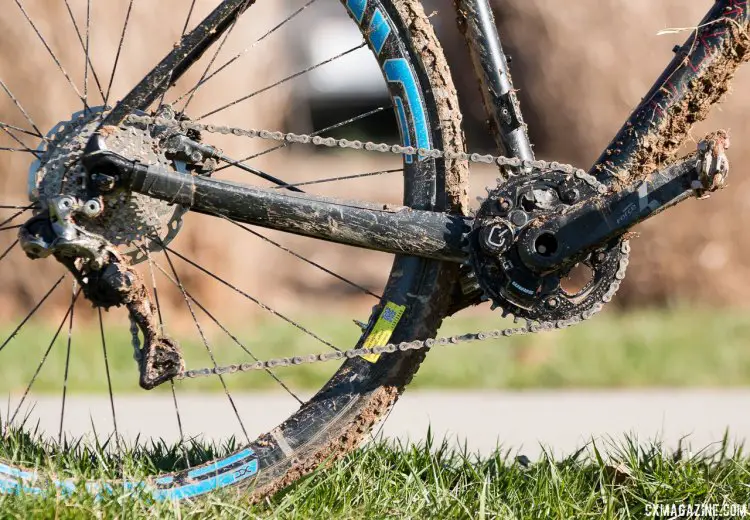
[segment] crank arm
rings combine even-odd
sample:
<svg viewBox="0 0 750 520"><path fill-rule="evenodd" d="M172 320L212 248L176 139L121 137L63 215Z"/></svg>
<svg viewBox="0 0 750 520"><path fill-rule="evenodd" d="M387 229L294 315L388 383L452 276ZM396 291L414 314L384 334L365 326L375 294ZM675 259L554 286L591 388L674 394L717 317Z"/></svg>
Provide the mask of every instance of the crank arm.
<svg viewBox="0 0 750 520"><path fill-rule="evenodd" d="M724 153L729 143L724 132L718 132L699 144L698 151L663 169L655 171L645 179L630 185L619 191L611 191L600 197L587 200L536 228L530 229L522 236L519 246L520 256L527 266L540 272L549 272L574 263L601 244L625 233L634 226L691 197L706 198L708 194L725 186L728 170L728 161ZM543 236L547 245L542 255L537 245ZM548 246L554 244L554 250Z"/></svg>

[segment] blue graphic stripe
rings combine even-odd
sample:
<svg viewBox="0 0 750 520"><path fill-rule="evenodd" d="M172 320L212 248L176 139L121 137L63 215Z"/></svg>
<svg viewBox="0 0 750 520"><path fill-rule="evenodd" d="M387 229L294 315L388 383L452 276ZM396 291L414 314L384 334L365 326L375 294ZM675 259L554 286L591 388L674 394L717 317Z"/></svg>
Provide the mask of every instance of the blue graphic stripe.
<svg viewBox="0 0 750 520"><path fill-rule="evenodd" d="M246 449L226 458L215 462L204 467L193 470L188 473L188 478L197 478L204 475L217 472L221 469L236 463L255 454L251 448Z"/></svg>
<svg viewBox="0 0 750 520"><path fill-rule="evenodd" d="M104 496L114 494L116 489L120 488L124 492L143 491L149 494L156 500L176 500L193 497L237 483L255 476L259 469L259 463L257 458L223 473L218 473L222 469L255 454L251 449L247 449L234 455L203 468L196 469L187 475L191 478L205 475L212 472L217 474L212 477L185 485L166 489L155 489L140 481L127 481L120 483L111 483L92 481L83 484L83 489L97 500L101 500ZM12 480L0 478L0 494L44 494L41 488L30 485L37 480L36 474L22 471L5 465L0 465L0 470L7 475L16 477ZM54 480L53 484L63 496L69 496L74 494L78 488L73 479ZM172 475L155 480L159 483L169 483L173 481ZM30 477L31 482L24 482L24 477Z"/></svg>
<svg viewBox="0 0 750 520"><path fill-rule="evenodd" d="M387 39L391 32L391 28L380 9L376 9L373 15L368 31L370 41L372 44L376 54L380 54Z"/></svg>
<svg viewBox="0 0 750 520"><path fill-rule="evenodd" d="M394 96L394 101L398 117L399 126L402 136L403 145L408 147L411 146L411 138L409 132L409 127L406 116L402 99L398 96ZM406 155L405 158L406 163L412 163L413 159L412 155Z"/></svg>
<svg viewBox="0 0 750 520"><path fill-rule="evenodd" d="M155 500L176 500L193 497L199 495L227 486L235 484L254 476L258 471L258 459L253 460L237 468L214 477L180 487L168 489L157 489L150 492Z"/></svg>
<svg viewBox="0 0 750 520"><path fill-rule="evenodd" d="M361 24L367 4L367 0L347 0L346 6L355 18L357 22Z"/></svg>
<svg viewBox="0 0 750 520"><path fill-rule="evenodd" d="M411 68L406 60L402 58L396 59L387 59L384 65L384 71L386 78L389 82L394 82L401 83L411 115L416 137L416 144L417 148L430 149L430 142L427 121L422 99ZM404 134L408 133L408 126L401 131ZM418 159L422 160L425 158L421 157Z"/></svg>
<svg viewBox="0 0 750 520"><path fill-rule="evenodd" d="M160 485L164 484L164 485L172 483L174 481L174 477L170 475L163 477L161 477L155 480L156 485Z"/></svg>
<svg viewBox="0 0 750 520"><path fill-rule="evenodd" d="M32 472L23 471L13 467L4 464L0 464L0 474L9 476L17 478L30 479L36 479L37 477L36 473Z"/></svg>
<svg viewBox="0 0 750 520"><path fill-rule="evenodd" d="M42 489L25 485L18 481L0 480L0 492L10 494L17 494L22 492L28 494L33 494L37 495L42 494Z"/></svg>

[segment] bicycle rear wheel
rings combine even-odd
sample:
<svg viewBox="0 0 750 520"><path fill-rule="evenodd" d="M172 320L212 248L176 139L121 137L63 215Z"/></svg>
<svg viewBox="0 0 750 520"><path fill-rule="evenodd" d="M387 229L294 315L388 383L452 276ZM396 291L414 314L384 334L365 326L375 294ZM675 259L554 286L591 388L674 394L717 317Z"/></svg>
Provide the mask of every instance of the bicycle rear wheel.
<svg viewBox="0 0 750 520"><path fill-rule="evenodd" d="M180 470L143 479L120 474L117 480L86 482L86 490L97 493L144 488L158 499L186 499L232 485L250 486L255 498L268 495L304 476L324 461L330 461L357 447L373 426L384 416L417 370L424 356L422 352L395 352L373 362L359 358L346 360L324 387L280 425L225 456ZM421 148L464 149L456 94L442 52L419 2L411 0L346 1L342 4L380 67L403 142ZM433 337L448 309L449 297L457 276L456 266L414 258L396 257L371 322L389 302L406 308L391 338L392 343ZM463 212L465 203L467 175L466 166L438 160L403 157L403 205L424 210ZM45 459L44 452L18 460L16 447L23 443L24 431L13 424L3 432L4 463L0 463L0 492L45 492L45 486L69 492L81 483L66 475L53 475L40 466L29 470L27 465ZM97 33L90 28L90 2L68 11L76 26L73 11L86 9L86 22L75 29L84 54L85 88L79 90L39 30L34 15L40 13L17 1L22 21L26 21L86 108L73 119L83 122L75 128L97 121L97 110L91 107L96 88L87 86L94 78L106 106L110 93L105 76L97 76L90 58L90 43ZM64 124L48 135L37 152L29 140L42 134L12 87L11 77L2 87L6 96L3 112L14 122L0 125L6 138L14 140L0 154L22 151L48 161L69 131ZM184 287L173 265L176 254L165 257L173 273L165 273L173 282L184 299L207 350L214 358L194 311L196 307L211 315ZM71 332L75 297L12 416L3 422L13 423L22 403L32 394L34 383L53 345L66 324ZM200 87L224 68L213 64L224 43L220 41L215 55L212 48L203 59L212 58L197 86L178 99L184 110ZM116 441L117 429L104 329L99 316ZM258 43L316 2L311 0L258 39ZM130 1L112 72L114 78L133 3ZM25 206L19 214L32 208L11 200L2 204ZM214 114L223 111L225 107L201 116L213 121ZM19 328L33 316L40 305L35 305ZM66 361L63 388L68 388L68 365ZM30 262L22 266L28 272L40 266ZM222 379L222 384L236 413L229 390ZM62 283L58 280L40 303ZM65 396L60 419L62 439ZM0 350L12 344L13 332ZM240 19L229 25L228 36ZM50 452L64 448L52 446ZM68 360L72 353L68 342ZM195 268L200 265L187 259ZM7 374L14 368L6 365ZM253 13L253 4L246 13Z"/></svg>

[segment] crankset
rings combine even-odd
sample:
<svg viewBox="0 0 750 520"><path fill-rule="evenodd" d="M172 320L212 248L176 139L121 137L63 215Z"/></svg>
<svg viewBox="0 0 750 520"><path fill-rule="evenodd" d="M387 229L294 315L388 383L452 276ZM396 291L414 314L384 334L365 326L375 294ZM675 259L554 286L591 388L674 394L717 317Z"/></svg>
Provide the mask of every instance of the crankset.
<svg viewBox="0 0 750 520"><path fill-rule="evenodd" d="M606 185L583 171L567 173L548 168L536 169L533 173L514 177L491 190L476 214L469 240L469 248L471 272L467 275L504 314L534 322L553 323L562 326L589 318L611 300L625 276L630 248L626 233L634 225L691 196L706 197L709 193L725 186L728 172L728 161L724 153L729 143L726 133L719 131L700 143L696 153L629 186L616 188Z"/></svg>

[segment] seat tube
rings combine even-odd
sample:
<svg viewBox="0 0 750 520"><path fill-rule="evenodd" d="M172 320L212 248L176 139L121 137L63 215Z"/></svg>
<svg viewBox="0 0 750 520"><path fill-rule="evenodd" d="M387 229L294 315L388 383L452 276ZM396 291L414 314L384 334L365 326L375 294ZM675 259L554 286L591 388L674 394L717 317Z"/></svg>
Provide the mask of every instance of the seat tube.
<svg viewBox="0 0 750 520"><path fill-rule="evenodd" d="M500 152L504 155L526 160L533 160L534 156L510 74L506 57L503 51L500 38L492 11L488 0L457 0L456 4L459 26L467 42L474 68L480 82L483 103L496 141Z"/></svg>

